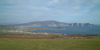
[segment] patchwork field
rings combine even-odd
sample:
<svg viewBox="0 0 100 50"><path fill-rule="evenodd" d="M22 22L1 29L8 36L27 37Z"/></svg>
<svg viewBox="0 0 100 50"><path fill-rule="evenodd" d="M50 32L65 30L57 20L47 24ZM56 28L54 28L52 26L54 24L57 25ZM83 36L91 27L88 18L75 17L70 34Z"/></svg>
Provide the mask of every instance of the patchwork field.
<svg viewBox="0 0 100 50"><path fill-rule="evenodd" d="M0 38L0 50L100 50L100 39L99 38L89 39L27 39L13 38Z"/></svg>

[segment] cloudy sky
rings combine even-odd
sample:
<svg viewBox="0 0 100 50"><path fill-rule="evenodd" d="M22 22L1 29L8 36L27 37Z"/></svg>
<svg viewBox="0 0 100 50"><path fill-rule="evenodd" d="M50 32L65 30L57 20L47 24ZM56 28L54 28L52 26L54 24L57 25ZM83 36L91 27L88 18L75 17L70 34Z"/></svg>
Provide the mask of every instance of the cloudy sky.
<svg viewBox="0 0 100 50"><path fill-rule="evenodd" d="M49 20L53 20L69 23L89 23L96 24L100 24L100 0L0 0L0 24L14 24L25 23L35 21L42 21Z"/></svg>

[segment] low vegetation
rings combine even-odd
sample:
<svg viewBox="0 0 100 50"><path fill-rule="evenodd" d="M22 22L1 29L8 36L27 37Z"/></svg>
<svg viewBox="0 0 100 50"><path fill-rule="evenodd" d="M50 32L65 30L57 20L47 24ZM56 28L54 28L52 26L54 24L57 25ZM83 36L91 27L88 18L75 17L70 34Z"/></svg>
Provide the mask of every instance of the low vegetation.
<svg viewBox="0 0 100 50"><path fill-rule="evenodd" d="M99 38L87 39L27 39L13 38L0 38L0 50L100 50L100 39Z"/></svg>

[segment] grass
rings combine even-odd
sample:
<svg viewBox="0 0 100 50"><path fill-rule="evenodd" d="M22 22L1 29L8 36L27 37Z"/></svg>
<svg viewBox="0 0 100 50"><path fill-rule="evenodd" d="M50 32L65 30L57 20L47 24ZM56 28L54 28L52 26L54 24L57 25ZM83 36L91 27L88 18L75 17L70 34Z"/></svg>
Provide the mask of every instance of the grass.
<svg viewBox="0 0 100 50"><path fill-rule="evenodd" d="M12 38L0 38L0 50L100 50L100 39L95 39L97 38L91 39L26 39Z"/></svg>

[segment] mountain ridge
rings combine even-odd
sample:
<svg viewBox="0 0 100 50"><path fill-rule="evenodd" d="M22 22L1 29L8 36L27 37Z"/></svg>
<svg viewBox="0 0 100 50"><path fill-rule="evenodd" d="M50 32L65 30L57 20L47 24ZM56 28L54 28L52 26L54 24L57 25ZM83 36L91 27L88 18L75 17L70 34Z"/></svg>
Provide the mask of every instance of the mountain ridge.
<svg viewBox="0 0 100 50"><path fill-rule="evenodd" d="M63 34L81 34L82 33L82 34L100 34L100 26L99 25L90 24L90 23L64 23L64 22L58 22L58 21L37 21L37 22L29 22L29 23L24 23L24 24L10 25L12 27L12 26L18 26L17 28L20 29L20 28L23 28L23 29L28 29L28 30L25 30L25 32L48 32L48 33L63 33ZM5 28L6 26L0 26ZM9 26L7 26L7 29ZM19 27L19 26L22 26L22 27ZM15 28L16 28L16 27Z"/></svg>
<svg viewBox="0 0 100 50"><path fill-rule="evenodd" d="M20 24L14 24L14 26L51 26L49 25L54 26L52 25L57 26L62 26L75 25L93 25L95 24L85 23L68 23L56 21L48 20L50 21L39 21L31 22Z"/></svg>

